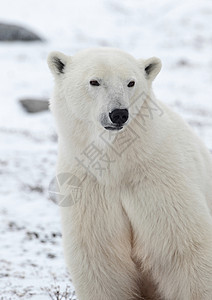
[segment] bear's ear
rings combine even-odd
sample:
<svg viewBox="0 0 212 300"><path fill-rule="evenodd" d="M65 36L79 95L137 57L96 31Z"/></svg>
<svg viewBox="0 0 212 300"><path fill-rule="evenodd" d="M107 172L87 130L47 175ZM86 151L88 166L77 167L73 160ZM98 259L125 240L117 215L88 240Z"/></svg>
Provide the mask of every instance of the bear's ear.
<svg viewBox="0 0 212 300"><path fill-rule="evenodd" d="M155 57L152 57L146 60L140 60L140 66L142 65L144 69L145 75L148 80L153 81L157 75L160 71L162 66L161 61L159 58Z"/></svg>
<svg viewBox="0 0 212 300"><path fill-rule="evenodd" d="M68 61L68 59L69 57L64 54L60 52L55 52L57 51L53 52L52 52L49 54L47 59L48 65L51 71L54 76L57 76L64 73L65 71L65 67Z"/></svg>

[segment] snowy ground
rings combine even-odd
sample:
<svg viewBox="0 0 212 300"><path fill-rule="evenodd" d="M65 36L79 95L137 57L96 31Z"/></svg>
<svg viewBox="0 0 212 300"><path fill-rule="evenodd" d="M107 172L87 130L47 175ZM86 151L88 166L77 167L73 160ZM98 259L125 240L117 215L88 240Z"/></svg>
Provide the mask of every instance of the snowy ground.
<svg viewBox="0 0 212 300"><path fill-rule="evenodd" d="M31 96L49 97L53 86L53 80L46 64L46 58L49 51L59 50L71 55L83 48L95 46L108 46L119 47L138 57L149 57L153 55L160 57L163 63L163 68L154 85L156 95L160 99L169 104L185 118L202 138L208 147L212 148L212 2L208 0L191 1L179 0L162 1L144 0L92 0L88 1L52 0L39 1L35 0L8 0L1 3L0 21L14 22L28 27L34 30L46 39L46 43L0 43L0 99L1 103L0 118L0 175L1 179L0 192L0 299L52 299L58 299L53 295L58 285L63 292L69 284L72 288L69 276L66 270L62 253L60 223L58 207L48 199L48 185L54 175L57 147L53 118L49 112L32 115L24 112L18 102L19 98Z"/></svg>

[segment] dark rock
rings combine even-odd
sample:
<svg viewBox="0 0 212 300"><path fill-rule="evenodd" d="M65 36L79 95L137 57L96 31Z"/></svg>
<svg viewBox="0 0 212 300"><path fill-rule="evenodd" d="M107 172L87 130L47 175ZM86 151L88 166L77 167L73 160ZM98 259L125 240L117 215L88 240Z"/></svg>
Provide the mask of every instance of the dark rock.
<svg viewBox="0 0 212 300"><path fill-rule="evenodd" d="M33 192L43 193L44 191L43 187L42 186L38 186L34 185L36 186L28 185L29 190Z"/></svg>
<svg viewBox="0 0 212 300"><path fill-rule="evenodd" d="M186 66L190 66L190 62L188 60L184 59L181 59L177 62L178 66L182 66L182 67Z"/></svg>
<svg viewBox="0 0 212 300"><path fill-rule="evenodd" d="M20 26L11 24L0 23L0 41L42 41L43 39L33 32Z"/></svg>
<svg viewBox="0 0 212 300"><path fill-rule="evenodd" d="M49 108L49 101L45 99L45 100L29 98L25 98L27 99L20 99L19 101L20 103L27 112L31 113L35 113L48 110Z"/></svg>
<svg viewBox="0 0 212 300"><path fill-rule="evenodd" d="M48 253L47 256L48 258L52 259L56 258L56 255L51 253Z"/></svg>
<svg viewBox="0 0 212 300"><path fill-rule="evenodd" d="M31 240L35 239L39 239L39 234L37 232L33 232L27 231L26 234L28 239Z"/></svg>

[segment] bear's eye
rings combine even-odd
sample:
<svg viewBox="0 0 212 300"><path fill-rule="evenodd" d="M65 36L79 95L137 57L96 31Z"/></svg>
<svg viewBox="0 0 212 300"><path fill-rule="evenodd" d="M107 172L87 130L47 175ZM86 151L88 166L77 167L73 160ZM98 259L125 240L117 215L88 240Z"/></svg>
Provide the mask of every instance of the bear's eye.
<svg viewBox="0 0 212 300"><path fill-rule="evenodd" d="M96 80L91 80L90 83L90 85L95 86L100 86L100 83Z"/></svg>
<svg viewBox="0 0 212 300"><path fill-rule="evenodd" d="M135 81L130 81L127 86L129 87L133 87L135 85Z"/></svg>

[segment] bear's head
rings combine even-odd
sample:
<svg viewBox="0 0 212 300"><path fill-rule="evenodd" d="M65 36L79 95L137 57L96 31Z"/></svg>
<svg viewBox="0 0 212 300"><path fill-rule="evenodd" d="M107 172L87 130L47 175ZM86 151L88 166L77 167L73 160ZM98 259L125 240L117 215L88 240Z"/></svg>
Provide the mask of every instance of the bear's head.
<svg viewBox="0 0 212 300"><path fill-rule="evenodd" d="M52 111L56 106L57 113L63 109L64 115L60 118L69 118L69 120L77 120L83 123L87 126L92 125L99 130L110 130L117 131L122 130L128 125L135 115L136 110L142 105L147 95L151 95L151 88L152 82L161 69L161 61L155 57L150 58L146 60L142 59L136 59L130 55L120 50L111 48L98 48L85 50L80 52L74 56L68 56L58 52L53 52L48 55L48 65L55 78L55 93L51 105Z"/></svg>

